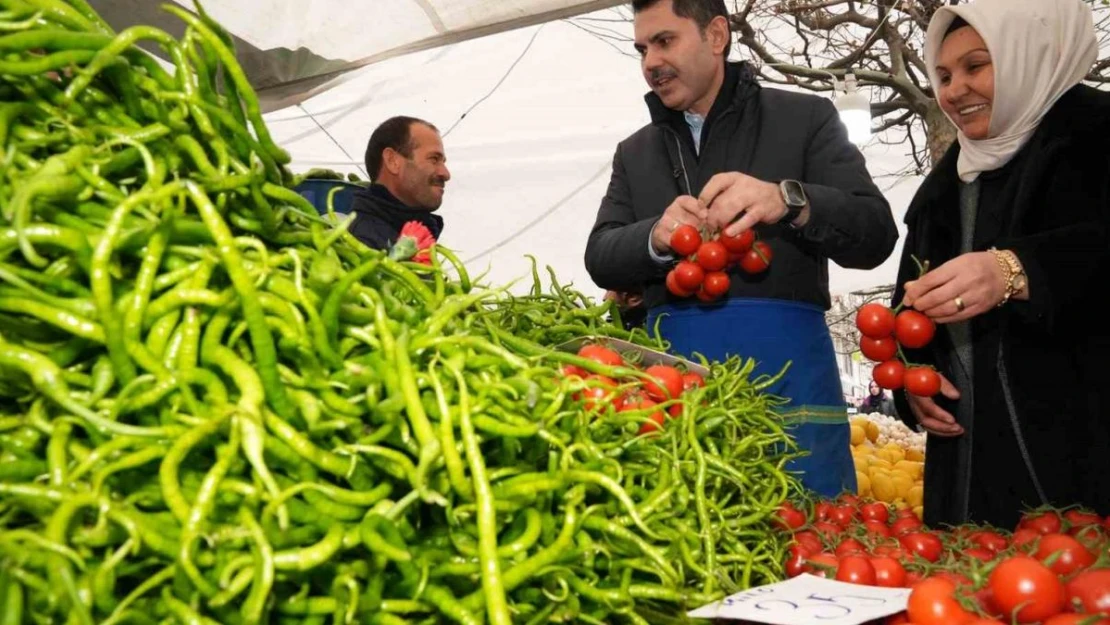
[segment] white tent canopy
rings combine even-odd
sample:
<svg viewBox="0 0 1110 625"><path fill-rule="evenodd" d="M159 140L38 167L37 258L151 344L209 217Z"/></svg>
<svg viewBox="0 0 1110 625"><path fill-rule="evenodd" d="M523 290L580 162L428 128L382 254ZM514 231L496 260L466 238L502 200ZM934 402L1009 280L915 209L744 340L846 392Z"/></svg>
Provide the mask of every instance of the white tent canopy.
<svg viewBox="0 0 1110 625"><path fill-rule="evenodd" d="M583 257L586 240L607 187L615 145L650 120L642 95L648 90L629 47L591 33L588 25L621 17L612 9L573 20L562 20L394 58L356 71L344 83L297 106L267 114L267 122L276 139L293 154L295 172L318 166L366 178L363 164L366 141L376 125L392 115L405 114L427 119L441 128L452 175L440 213L447 221L442 242L458 251L472 271L489 271L489 283L502 284L523 276L519 289L530 284L528 254L534 255L542 265L552 265L561 281L570 281L592 297L602 295L585 271ZM877 139L863 149L871 171L886 190L899 222L918 179L882 177L905 167L905 147L883 145ZM898 250L878 271L843 270L830 262L830 283L834 293L894 282ZM606 21L607 27L630 37L631 25Z"/></svg>
<svg viewBox="0 0 1110 625"><path fill-rule="evenodd" d="M528 254L554 269L560 279L595 297L602 295L585 271L583 257L586 240L608 182L615 145L649 120L642 96L646 90L630 40L629 10L604 8L628 3L615 0L207 0L203 8L234 37L238 58L262 98L271 133L292 155L294 173L320 167L367 176L363 166L365 146L371 131L389 116L404 114L424 118L437 125L443 134L452 175L441 211L447 225L441 242L458 251L473 272L489 271L487 283L504 284L521 277L515 291L530 286ZM90 0L116 31L135 24L152 24L180 37L182 22L149 0ZM843 270L830 263L830 289L840 292L894 282L898 250L885 265L873 272ZM901 170L907 162L904 148L875 141L863 149L873 176ZM918 179L881 179L899 221ZM173 0L191 11L192 0Z"/></svg>
<svg viewBox="0 0 1110 625"><path fill-rule="evenodd" d="M260 96L265 111L290 106L340 83L347 72L399 55L614 6L623 0L209 0L201 3L206 12L230 32L235 40L239 60ZM91 0L91 4L117 31L136 24L157 26L177 36L184 30L180 20L150 0ZM192 12L194 0L172 0Z"/></svg>

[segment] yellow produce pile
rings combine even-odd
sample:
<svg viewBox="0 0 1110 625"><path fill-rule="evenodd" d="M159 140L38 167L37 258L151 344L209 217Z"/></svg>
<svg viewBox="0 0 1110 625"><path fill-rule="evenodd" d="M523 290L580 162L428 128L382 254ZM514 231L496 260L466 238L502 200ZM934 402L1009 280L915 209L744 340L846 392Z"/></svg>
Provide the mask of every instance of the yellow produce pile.
<svg viewBox="0 0 1110 625"><path fill-rule="evenodd" d="M923 436L919 445L919 436L897 420L877 414L884 419L878 419L873 415L858 415L851 420L851 448L856 470L859 495L888 503L899 509L912 508L920 519L922 515L924 454ZM903 427L909 435L891 430Z"/></svg>

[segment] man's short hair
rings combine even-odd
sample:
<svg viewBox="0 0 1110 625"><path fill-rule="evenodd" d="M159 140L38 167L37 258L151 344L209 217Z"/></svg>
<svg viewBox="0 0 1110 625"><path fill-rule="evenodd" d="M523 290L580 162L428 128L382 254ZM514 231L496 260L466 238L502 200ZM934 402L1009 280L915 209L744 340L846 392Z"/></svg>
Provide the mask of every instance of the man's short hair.
<svg viewBox="0 0 1110 625"><path fill-rule="evenodd" d="M730 40L730 45L725 47L724 54L727 59L731 45L731 28L730 15L724 0L672 0L672 10L676 16L687 19L693 19L703 34L712 20L718 16L724 17L729 24ZM632 9L634 14L638 13L655 5L662 0L632 0Z"/></svg>
<svg viewBox="0 0 1110 625"><path fill-rule="evenodd" d="M412 157L414 147L412 142L411 129L414 124L420 124L428 127L437 132L439 131L433 124L418 118L406 116L395 116L380 124L372 133L368 143L365 155L365 162L368 175L372 181L377 182L383 162L383 153L386 148L391 148L407 158Z"/></svg>

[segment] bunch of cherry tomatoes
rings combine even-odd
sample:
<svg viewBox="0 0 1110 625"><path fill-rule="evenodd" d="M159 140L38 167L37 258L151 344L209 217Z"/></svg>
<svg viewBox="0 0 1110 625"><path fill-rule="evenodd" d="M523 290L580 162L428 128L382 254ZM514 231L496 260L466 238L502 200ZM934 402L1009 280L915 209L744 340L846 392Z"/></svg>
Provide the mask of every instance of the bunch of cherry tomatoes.
<svg viewBox="0 0 1110 625"><path fill-rule="evenodd" d="M690 371L685 372L670 365L656 364L642 369L648 378L631 377L619 381L604 375L590 373L575 365L564 365L562 371L565 376L577 378L583 380L583 388L574 395L575 400L582 402L588 412L612 410L618 413L637 411L646 416L639 430L640 435L656 432L664 426L667 414L674 419L682 415L683 403L679 400L683 394L697 388L705 386L705 380L700 374ZM612 367L632 367L636 366L614 349L596 344L587 344L579 349L578 356Z"/></svg>
<svg viewBox="0 0 1110 625"><path fill-rule="evenodd" d="M893 510L885 504L843 494L839 499L816 502L811 512L787 502L778 510L777 524L793 535L784 569L789 578L806 573L862 585L912 588L906 612L887 618L882 625L1003 625L1011 623L1053 625L1110 625L1110 519L1077 507L1063 510L1044 508L1026 512L1013 533L985 526L963 526L947 531L930 530L909 510Z"/></svg>
<svg viewBox="0 0 1110 625"><path fill-rule="evenodd" d="M767 270L772 258L771 248L763 241L757 240L755 231L750 229L734 237L721 232L711 239L705 240L699 230L692 225L684 224L675 229L671 236L670 246L675 253L682 258L668 274L666 280L667 288L672 295L685 298L695 296L703 302L712 302L727 294L731 283L726 268L736 265L748 274L756 275Z"/></svg>
<svg viewBox="0 0 1110 625"><path fill-rule="evenodd" d="M931 397L939 393L941 386L941 377L933 367L909 364L901 347L913 349L925 347L933 340L936 328L934 322L921 312L912 309L896 310L879 303L872 302L861 307L856 316L856 326L861 333L860 349L864 356L877 363L872 372L874 381L882 388L892 390L904 389L910 394L923 397Z"/></svg>

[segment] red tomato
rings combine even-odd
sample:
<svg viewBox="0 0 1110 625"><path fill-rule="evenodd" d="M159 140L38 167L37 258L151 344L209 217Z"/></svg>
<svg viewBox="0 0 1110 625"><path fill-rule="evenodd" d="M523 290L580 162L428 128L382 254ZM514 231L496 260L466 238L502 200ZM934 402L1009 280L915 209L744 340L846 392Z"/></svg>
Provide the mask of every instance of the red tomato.
<svg viewBox="0 0 1110 625"><path fill-rule="evenodd" d="M804 530L795 533L793 537L794 543L801 547L806 553L811 555L822 552L824 548L824 544L815 532L808 530Z"/></svg>
<svg viewBox="0 0 1110 625"><path fill-rule="evenodd" d="M948 570L941 570L932 574L933 577L938 577L946 579L952 582L958 590L973 587L972 581L964 574Z"/></svg>
<svg viewBox="0 0 1110 625"><path fill-rule="evenodd" d="M1057 575L1068 576L1075 572L1089 567L1094 564L1096 558L1089 550L1074 537L1063 534L1047 534L1040 539L1034 557L1043 562ZM1050 557L1054 557L1050 564L1048 561Z"/></svg>
<svg viewBox="0 0 1110 625"><path fill-rule="evenodd" d="M964 549L961 553L966 557L984 562L988 562L994 559L996 555L993 551L982 547L972 547Z"/></svg>
<svg viewBox="0 0 1110 625"><path fill-rule="evenodd" d="M691 297L695 292L683 289L677 282L677 275L673 269L668 272L666 279L666 285L668 292L675 296L684 298Z"/></svg>
<svg viewBox="0 0 1110 625"><path fill-rule="evenodd" d="M683 383L683 391L688 391L694 388L703 387L705 386L705 380L700 374L693 372L688 372L682 375Z"/></svg>
<svg viewBox="0 0 1110 625"><path fill-rule="evenodd" d="M818 521L812 524L813 530L820 536L826 539L830 539L840 535L844 530L839 526L829 521Z"/></svg>
<svg viewBox="0 0 1110 625"><path fill-rule="evenodd" d="M830 514L830 520L845 529L849 527L857 517L856 509L850 505L840 505L833 508Z"/></svg>
<svg viewBox="0 0 1110 625"><path fill-rule="evenodd" d="M865 546L858 540L854 538L848 538L841 541L834 550L834 554L840 558L851 555L859 555L866 554L867 551Z"/></svg>
<svg viewBox="0 0 1110 625"><path fill-rule="evenodd" d="M881 587L896 588L905 586L906 582L906 572L903 566L897 559L887 556L871 557L871 564L875 571L876 585Z"/></svg>
<svg viewBox="0 0 1110 625"><path fill-rule="evenodd" d="M1038 513L1027 513L1021 520L1018 526L1019 529L1031 529L1042 535L1061 532L1063 524L1062 519L1056 512L1049 511Z"/></svg>
<svg viewBox="0 0 1110 625"><path fill-rule="evenodd" d="M896 536L912 532L924 526L923 525L922 521L915 516L913 517L901 517L895 520L891 525L891 531Z"/></svg>
<svg viewBox="0 0 1110 625"><path fill-rule="evenodd" d="M867 336L861 336L860 341L860 349L864 356L875 362L882 362L893 359L896 355L898 346L894 338L889 337L885 337L874 339Z"/></svg>
<svg viewBox="0 0 1110 625"><path fill-rule="evenodd" d="M864 523L864 527L868 534L872 536L886 537L890 537L893 535L889 526L882 522L873 520L866 520Z"/></svg>
<svg viewBox="0 0 1110 625"><path fill-rule="evenodd" d="M589 386L574 395L576 399L584 402L586 410L604 409L605 405L612 405L616 410L621 407L618 403L618 396L615 390L618 384L612 379L603 375L589 374L584 379Z"/></svg>
<svg viewBox="0 0 1110 625"><path fill-rule="evenodd" d="M647 368L645 372L651 379L644 381L643 388L648 397L658 402L665 401L679 397L683 389L683 382L682 373L674 367L667 365L654 365Z"/></svg>
<svg viewBox="0 0 1110 625"><path fill-rule="evenodd" d="M580 348L577 355L583 358L589 359L604 365L613 366L620 366L624 364L623 359L620 354L613 350L600 345L590 344Z"/></svg>
<svg viewBox="0 0 1110 625"><path fill-rule="evenodd" d="M729 236L722 231L719 236L718 239L731 254L741 254L747 252L752 246L755 240L755 232L751 228L740 233L736 237Z"/></svg>
<svg viewBox="0 0 1110 625"><path fill-rule="evenodd" d="M716 241L703 242L697 249L696 254L696 261L701 267L710 272L723 270L727 266L728 260L728 252L724 245Z"/></svg>
<svg viewBox="0 0 1110 625"><path fill-rule="evenodd" d="M903 387L905 372L905 367L901 361L897 360L890 360L877 365L873 370L873 380L882 388L892 390L897 390Z"/></svg>
<svg viewBox="0 0 1110 625"><path fill-rule="evenodd" d="M672 233L670 240L670 246L674 252L680 256L688 256L695 253L703 242L699 230L690 224L683 224L675 229Z"/></svg>
<svg viewBox="0 0 1110 625"><path fill-rule="evenodd" d="M643 423L639 431L640 435L650 434L659 431L662 427L665 421L665 417L663 411L656 410L648 415L648 420ZM627 410L638 410L647 411L657 406L658 403L648 398L644 398L625 405Z"/></svg>
<svg viewBox="0 0 1110 625"><path fill-rule="evenodd" d="M1021 528L1014 532L1011 537L1011 546L1026 551L1030 551L1042 535L1035 530L1028 528Z"/></svg>
<svg viewBox="0 0 1110 625"><path fill-rule="evenodd" d="M814 516L816 521L825 521L829 519L832 510L834 506L831 502L825 501L816 502L814 509Z"/></svg>
<svg viewBox="0 0 1110 625"><path fill-rule="evenodd" d="M1092 512L1080 509L1070 509L1064 513L1064 518L1068 523L1070 528L1074 529L1092 525L1101 525L1102 520L1099 515Z"/></svg>
<svg viewBox="0 0 1110 625"><path fill-rule="evenodd" d="M800 545L793 545L789 548L786 560L784 564L784 569L788 578L796 577L803 573L812 571L812 569L808 564L806 559L808 555Z"/></svg>
<svg viewBox="0 0 1110 625"><path fill-rule="evenodd" d="M940 557L943 547L942 541L934 534L927 532L910 532L900 538L900 544L909 552L917 555L930 562L936 562Z"/></svg>
<svg viewBox="0 0 1110 625"><path fill-rule="evenodd" d="M1110 569L1103 568L1085 570L1074 577L1066 584L1067 603L1075 608L1089 614L1099 613L1110 614Z"/></svg>
<svg viewBox="0 0 1110 625"><path fill-rule="evenodd" d="M896 542L892 544L884 544L876 546L873 550L875 556L891 557L902 562L905 558L905 552Z"/></svg>
<svg viewBox="0 0 1110 625"><path fill-rule="evenodd" d="M980 547L988 550L994 553L998 553L1006 549L1009 545L1007 539L996 532L987 530L979 530L969 534L968 539Z"/></svg>
<svg viewBox="0 0 1110 625"><path fill-rule="evenodd" d="M728 274L722 271L714 271L705 275L704 281L702 288L709 296L718 297L725 294L729 291L730 281Z"/></svg>
<svg viewBox="0 0 1110 625"><path fill-rule="evenodd" d="M941 380L939 374L933 369L929 367L911 367L905 370L903 384L907 392L913 395L921 397L932 397L940 392L941 384Z"/></svg>
<svg viewBox="0 0 1110 625"><path fill-rule="evenodd" d="M704 270L699 264L689 261L681 261L675 266L673 270L675 274L675 282L683 291L690 292L697 290L702 285L706 275Z"/></svg>
<svg viewBox="0 0 1110 625"><path fill-rule="evenodd" d="M756 241L751 248L741 257L740 264L741 268L748 274L757 274L766 270L769 266L772 260L773 255L770 247L764 241Z"/></svg>
<svg viewBox="0 0 1110 625"><path fill-rule="evenodd" d="M879 339L892 336L895 329L896 318L892 310L888 306L873 302L863 305L858 311L856 317L856 327L866 338Z"/></svg>
<svg viewBox="0 0 1110 625"><path fill-rule="evenodd" d="M838 564L835 579L839 581L855 584L872 586L876 585L876 572L871 562L866 556L860 555L848 555L840 558Z"/></svg>
<svg viewBox="0 0 1110 625"><path fill-rule="evenodd" d="M858 508L860 503L860 498L853 493L847 491L842 493L835 500L841 504L846 504Z"/></svg>
<svg viewBox="0 0 1110 625"><path fill-rule="evenodd" d="M860 507L860 517L866 521L877 521L884 524L889 521L890 513L889 507L884 502L869 502Z"/></svg>
<svg viewBox="0 0 1110 625"><path fill-rule="evenodd" d="M920 348L926 346L933 338L935 334L935 323L925 315L915 310L904 310L897 315L894 332L897 340L901 345L910 348Z"/></svg>
<svg viewBox="0 0 1110 625"><path fill-rule="evenodd" d="M1069 535L1073 536L1082 543L1089 548L1096 548L1102 545L1106 539L1106 532L1101 525L1078 525L1071 527L1068 531Z"/></svg>
<svg viewBox="0 0 1110 625"><path fill-rule="evenodd" d="M562 372L565 377L576 377L581 378L586 376L587 372L583 369L574 365L564 365L562 368Z"/></svg>
<svg viewBox="0 0 1110 625"><path fill-rule="evenodd" d="M952 581L937 576L923 580L914 586L907 603L907 611L910 621L915 625L963 625L974 619L973 614L965 610L954 597L956 586Z"/></svg>
<svg viewBox="0 0 1110 625"><path fill-rule="evenodd" d="M983 618L976 618L972 620L967 622L966 625L1007 625L1001 621L995 619Z"/></svg>
<svg viewBox="0 0 1110 625"><path fill-rule="evenodd" d="M789 531L802 527L806 522L806 517L805 513L796 508L790 501L782 503L776 512L775 523L782 529Z"/></svg>
<svg viewBox="0 0 1110 625"><path fill-rule="evenodd" d="M993 594L995 603L1004 615L1015 615L1018 622L1027 623L1041 621L1062 611L1066 602L1065 588L1055 573L1038 561L1027 556L1020 555L1005 559L992 570L989 577L989 584Z"/></svg>
<svg viewBox="0 0 1110 625"><path fill-rule="evenodd" d="M704 303L711 303L716 301L720 297L709 293L703 288L700 288L696 293L698 300Z"/></svg>
<svg viewBox="0 0 1110 625"><path fill-rule="evenodd" d="M998 607L994 599L993 592L988 584L984 584L980 589L973 592L972 598L979 609L980 613L995 617L1001 616L1001 611Z"/></svg>
<svg viewBox="0 0 1110 625"><path fill-rule="evenodd" d="M809 557L808 561L812 568L811 574L821 577L832 578L838 566L838 559L832 554L826 552L822 552Z"/></svg>

